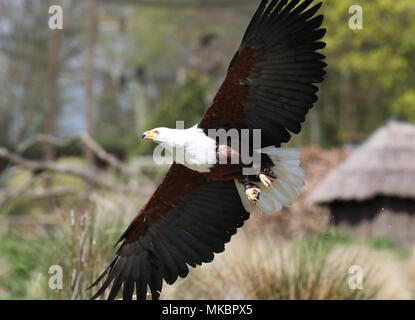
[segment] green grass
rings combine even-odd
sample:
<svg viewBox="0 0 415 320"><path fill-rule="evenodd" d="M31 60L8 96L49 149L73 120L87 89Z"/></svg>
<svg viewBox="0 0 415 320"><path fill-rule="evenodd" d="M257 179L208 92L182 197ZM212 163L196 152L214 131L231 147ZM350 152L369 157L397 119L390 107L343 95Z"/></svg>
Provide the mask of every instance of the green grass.
<svg viewBox="0 0 415 320"><path fill-rule="evenodd" d="M235 237L227 247L226 251L216 256L214 261L192 271L187 279L179 280L177 284L166 288L162 295L162 299L342 299L350 300L371 299L409 299L411 296L408 284L409 275L405 269L406 260L399 257L400 248L393 247L388 240L358 239L349 234L330 228L306 239L276 242L270 234L259 233L249 234L243 231ZM350 276L349 268L354 265L362 266L364 276L363 280L364 290L351 290L347 284Z"/></svg>
<svg viewBox="0 0 415 320"><path fill-rule="evenodd" d="M330 228L305 239L276 242L270 234L241 231L228 245L225 252L216 256L214 262L192 270L187 279L181 279L172 286L165 285L161 298L166 299L357 299L394 298L396 293L401 298L406 298L406 291L400 289L405 283L405 275L399 267L408 259L401 254L402 248L396 247L386 238L358 239L349 234ZM0 299L89 299L96 289L86 290L109 261L115 252L113 245L131 217L116 215L100 210L96 210L87 215L86 211L64 215L55 230L49 234L36 239L30 239L15 233L8 233L0 236L0 261L3 268L0 268ZM352 290L346 285L349 276L348 269L354 263L365 267L365 290ZM63 271L63 290L51 290L48 286L48 270L51 265L60 265Z"/></svg>
<svg viewBox="0 0 415 320"><path fill-rule="evenodd" d="M115 253L114 244L127 224L123 215L115 216L101 210L97 210L91 214L85 212L81 214L75 215L71 218L63 221L62 227L57 237L55 238L56 244L55 250L50 253L50 258L51 264L56 264L62 267L63 273L63 286L62 290L51 290L48 286L46 282L43 282L42 295L47 299L90 299L97 288L90 290L86 290L96 279L98 275L105 267Z"/></svg>
<svg viewBox="0 0 415 320"><path fill-rule="evenodd" d="M333 227L331 227L321 231L305 240L303 240L311 246L315 245L315 243L319 243L323 250L327 250L336 245L347 245L358 244L365 245L376 250L386 250L392 252L399 258L404 259L409 258L410 254L410 248L401 246L396 246L391 239L383 236L367 237L357 237L349 233L345 232Z"/></svg>
<svg viewBox="0 0 415 320"><path fill-rule="evenodd" d="M3 234L0 238L0 260L5 266L3 272L0 268L0 299L89 299L94 291L86 289L104 268L115 252L113 245L127 224L126 220L132 217L115 216L110 213L97 210L90 214L83 212L65 215L51 233L35 239L30 239L15 233ZM58 265L62 267L63 275L63 290L53 290L49 288L48 281L51 276L48 272L51 265Z"/></svg>
<svg viewBox="0 0 415 320"><path fill-rule="evenodd" d="M0 278L0 287L2 287L3 294L2 299L18 299L35 298L28 296L27 283L35 273L40 271L45 262L48 258L50 250L54 243L54 239L47 237L36 239L27 239L20 235L12 233L8 233L0 236L0 250L2 258L8 265L8 269Z"/></svg>

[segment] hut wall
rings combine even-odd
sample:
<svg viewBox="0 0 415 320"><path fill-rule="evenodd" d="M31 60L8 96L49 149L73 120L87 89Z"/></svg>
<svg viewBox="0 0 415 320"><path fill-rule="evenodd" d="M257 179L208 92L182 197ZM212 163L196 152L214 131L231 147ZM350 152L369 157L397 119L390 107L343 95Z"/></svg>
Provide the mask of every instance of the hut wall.
<svg viewBox="0 0 415 320"><path fill-rule="evenodd" d="M361 202L355 201L335 201L329 205L331 213L331 221L341 229L350 232L359 236L384 236L390 239L397 245L415 245L415 200L390 197L384 197L380 196L375 198Z"/></svg>

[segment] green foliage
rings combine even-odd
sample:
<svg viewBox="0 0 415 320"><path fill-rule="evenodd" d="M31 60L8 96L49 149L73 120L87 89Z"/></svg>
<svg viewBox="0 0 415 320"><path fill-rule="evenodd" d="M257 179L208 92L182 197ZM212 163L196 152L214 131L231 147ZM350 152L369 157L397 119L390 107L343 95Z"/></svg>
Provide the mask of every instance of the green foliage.
<svg viewBox="0 0 415 320"><path fill-rule="evenodd" d="M392 111L396 114L405 118L415 123L415 90L412 89L408 89L392 103Z"/></svg>
<svg viewBox="0 0 415 320"><path fill-rule="evenodd" d="M8 215L30 215L41 214L44 209L44 201L41 199L31 198L27 198L24 196L16 196L7 201L5 206L0 210L1 214ZM50 187L55 187L59 188L66 187L77 188L81 189L86 187L87 185L83 179L72 175L53 172L50 176ZM30 170L24 169L16 169L7 176L3 176L5 183L5 187L11 190L16 189L32 178L34 174ZM62 157L56 162L60 164L65 165L81 166L84 160L78 157ZM39 181L34 181L31 185L26 187L26 188L31 190L44 188L43 182ZM56 205L59 201L58 198L54 199Z"/></svg>
<svg viewBox="0 0 415 320"><path fill-rule="evenodd" d="M57 227L50 231L50 234L33 239L24 237L16 233L6 233L0 236L0 262L8 267L3 271L0 267L0 299L89 299L96 290L86 290L92 283L107 264L114 253L114 245L117 239L131 217L118 216L114 218L114 214L97 210L91 213L73 214L68 212ZM49 288L49 269L50 265L58 265L63 268L62 290L53 290Z"/></svg>
<svg viewBox="0 0 415 320"><path fill-rule="evenodd" d="M376 250L385 250L393 252L398 258L408 258L410 254L409 248L405 247L396 246L391 239L383 236L377 236L365 238L360 238L355 236L351 234L340 230L334 227L329 228L321 231L305 240L306 245L313 247L318 243L323 251L327 251L337 245L346 245L359 244L367 246Z"/></svg>
<svg viewBox="0 0 415 320"><path fill-rule="evenodd" d="M324 26L328 29L325 38L327 46L323 53L327 56L328 73L325 81L322 85L318 106L321 117L322 141L327 145L332 145L354 136L359 137L363 134L367 135L390 117L396 115L411 121L415 121L415 94L412 87L415 82L415 43L412 38L415 31L415 22L413 18L415 11L415 2L411 0L405 0L397 1L391 0L361 1L347 0L345 1L325 1L322 7L325 17ZM350 30L348 21L352 15L347 12L352 5L360 5L363 10L363 30ZM330 127L335 129L327 131Z"/></svg>
<svg viewBox="0 0 415 320"><path fill-rule="evenodd" d="M49 263L58 265L62 267L63 277L62 290L50 290L47 281L43 281L41 294L48 299L90 299L97 288L86 290L96 279L100 272L102 272L114 253L114 245L120 234L125 223L121 216L116 217L107 215L107 213L98 210L91 213L86 212L81 214L77 214L71 213L71 218L67 217L62 223L59 230L54 235L55 243L53 247L50 251L48 259ZM48 270L43 268L44 275Z"/></svg>
<svg viewBox="0 0 415 320"><path fill-rule="evenodd" d="M52 238L31 239L27 239L17 234L11 233L0 235L0 251L3 259L9 262L9 269L5 275L0 278L0 287L5 288L2 290L7 292L7 296L3 296L0 298L11 298L15 299L34 298L28 296L27 284L31 277L39 271L42 264L47 260L50 250L54 242Z"/></svg>
<svg viewBox="0 0 415 320"><path fill-rule="evenodd" d="M175 112L159 106L169 103L172 109L183 106L181 92L199 90L182 84L173 88L178 70L193 67L214 80L210 82L196 74L192 75L196 87L201 84L204 92L214 93L217 88L215 84L222 79L229 61L236 49L256 4L244 4L223 8L201 9L191 6L172 11L168 6L119 6L119 13L113 14L113 2L98 3L99 26L95 47L100 67L95 74L94 93L94 139L107 143L117 155L123 155L138 142L136 128L158 126L165 114L167 119L185 119L180 111ZM374 0L369 3L363 0L347 0L343 1L325 0L321 9L325 19L327 49L323 50L327 57L327 75L319 93L319 100L308 116L300 136L293 139L296 145L315 143L327 147L351 140L361 140L392 116L415 122L415 92L413 88L415 81L415 44L413 40L415 5L414 0ZM48 99L47 80L48 54L49 33L43 33L48 4L29 2L17 6L10 3L2 8L1 17L10 32L0 35L2 66L0 104L0 145L13 145L34 134L41 131ZM83 67L81 58L88 38L88 6L82 2L71 1L64 10L75 26L69 32L62 34L59 65L56 117L56 134L65 135L79 127L80 117L73 117L72 112L83 115L85 82L84 77L72 71ZM348 23L351 16L348 11L353 4L363 7L363 30L350 30ZM185 111L193 124L200 120L190 114L201 115L207 104L206 98L189 97L204 102L190 105ZM117 21L119 16L123 30L103 31L112 22ZM132 153L149 153L152 148L150 142L144 147L137 147ZM63 151L65 155L81 154L79 145ZM36 156L43 154L37 149Z"/></svg>
<svg viewBox="0 0 415 320"><path fill-rule="evenodd" d="M383 238L356 239L346 233L333 229L327 229L307 239L301 240L275 242L271 234L242 232L227 247L226 252L216 257L213 263L206 264L191 271L187 279L179 280L174 286L164 286L162 299L358 299L387 298L399 293L390 290L382 291L384 281L394 282L395 278L388 280L391 271L388 266L379 265L379 261L404 265L408 260L408 256L399 256L400 250ZM97 210L90 213L66 214L60 223L49 235L34 239L28 239L14 233L3 234L0 238L0 260L6 271L0 270L0 280L1 298L42 299L89 299L96 289L86 290L106 265L114 252L113 245L131 217L115 216L109 212ZM351 290L347 287L348 269L353 264L363 265L365 272L365 290ZM63 270L63 290L51 290L48 286L48 270L51 265L60 265Z"/></svg>

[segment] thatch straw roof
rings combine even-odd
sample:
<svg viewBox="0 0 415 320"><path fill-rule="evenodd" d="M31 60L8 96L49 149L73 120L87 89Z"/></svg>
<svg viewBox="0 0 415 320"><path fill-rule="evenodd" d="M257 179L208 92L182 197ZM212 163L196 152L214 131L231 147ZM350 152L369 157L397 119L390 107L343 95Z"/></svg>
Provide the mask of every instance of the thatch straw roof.
<svg viewBox="0 0 415 320"><path fill-rule="evenodd" d="M411 198L415 199L415 126L410 124L395 121L391 121L386 125L380 128L362 145L357 149L340 165L332 170L310 196L313 202L322 203L328 203L337 200L355 200L359 201L364 200L380 195L392 196L404 198Z"/></svg>

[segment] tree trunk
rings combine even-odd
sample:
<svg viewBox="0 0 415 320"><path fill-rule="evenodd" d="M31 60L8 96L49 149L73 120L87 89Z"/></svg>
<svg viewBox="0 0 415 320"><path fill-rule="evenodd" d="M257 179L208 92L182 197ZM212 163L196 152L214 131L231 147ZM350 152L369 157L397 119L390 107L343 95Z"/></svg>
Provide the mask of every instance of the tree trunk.
<svg viewBox="0 0 415 320"><path fill-rule="evenodd" d="M56 132L56 120L58 96L59 89L57 83L59 71L59 53L61 37L61 30L57 29L52 31L51 29L52 35L49 41L48 50L48 64L47 68L48 72L47 95L47 107L44 119L44 134L51 136L55 136ZM56 157L55 148L52 144L44 144L43 149L43 157L45 161L51 161ZM49 198L45 198L43 204L44 209L47 213L51 207L51 203ZM51 181L48 177L44 182L44 188L47 189L51 188Z"/></svg>
<svg viewBox="0 0 415 320"><path fill-rule="evenodd" d="M96 40L97 24L97 15L96 0L89 0L88 4L89 24L88 35L87 64L86 70L87 70L86 97L86 129L89 134L93 137L94 129L93 109L94 101L94 94L93 90L94 80L94 49ZM91 165L93 162L93 156L92 152L88 148L84 148L84 156L88 164Z"/></svg>
<svg viewBox="0 0 415 320"><path fill-rule="evenodd" d="M52 36L49 42L48 55L48 75L47 98L47 109L45 114L44 123L44 132L46 135L55 136L56 127L56 114L58 93L59 87L58 89L57 81L59 70L59 59L60 37L60 32L62 31L58 30L52 30ZM50 144L44 144L43 154L45 160L53 160L55 156L54 146Z"/></svg>

